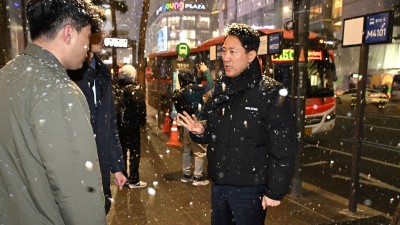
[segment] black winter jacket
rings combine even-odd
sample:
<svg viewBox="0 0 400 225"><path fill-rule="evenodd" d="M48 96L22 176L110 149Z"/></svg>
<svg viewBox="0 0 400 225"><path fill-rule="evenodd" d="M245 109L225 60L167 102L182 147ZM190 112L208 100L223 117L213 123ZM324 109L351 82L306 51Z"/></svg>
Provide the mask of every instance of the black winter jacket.
<svg viewBox="0 0 400 225"><path fill-rule="evenodd" d="M96 140L99 160L103 181L103 188L106 189L110 187L110 173L121 172L125 170L125 165L122 152L121 145L119 140L114 102L114 97L112 93L112 87L111 76L108 69L100 59L95 54L94 57L96 61L96 65L94 70L86 61L80 70L68 71L68 74L73 81L79 86L86 98L90 109L91 117L91 122L93 130L96 135ZM94 94L92 88L95 81L96 87L96 99L97 107L94 98Z"/></svg>
<svg viewBox="0 0 400 225"><path fill-rule="evenodd" d="M193 141L203 144L208 144L207 156L208 160L208 174L214 183L222 185L245 186L266 186L265 195L272 199L281 200L289 190L293 174L296 155L296 145L297 141L294 122L294 114L292 113L289 96L279 95L285 92L281 84L270 78L262 77L259 64L256 58L249 67L238 76L231 78L224 76L217 82L213 94L206 103L203 114L206 124L205 132L201 136L190 134Z"/></svg>
<svg viewBox="0 0 400 225"><path fill-rule="evenodd" d="M145 96L139 85L135 83L127 82L121 82L118 93L118 101L117 105L118 125L120 132L126 134L132 133L135 134L141 130L139 129L146 124L147 117Z"/></svg>

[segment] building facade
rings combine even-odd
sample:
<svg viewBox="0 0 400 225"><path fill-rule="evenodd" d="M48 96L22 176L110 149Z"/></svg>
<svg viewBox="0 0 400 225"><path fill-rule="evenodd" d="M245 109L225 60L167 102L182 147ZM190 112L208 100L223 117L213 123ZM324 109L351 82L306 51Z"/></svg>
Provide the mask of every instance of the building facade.
<svg viewBox="0 0 400 225"><path fill-rule="evenodd" d="M0 47L0 68L4 66L8 62L22 52L26 44L27 36L28 36L24 30L23 22L23 18L22 14L24 6L24 1L17 0L11 1L6 0L0 2L0 32L1 36Z"/></svg>
<svg viewBox="0 0 400 225"><path fill-rule="evenodd" d="M386 85L390 88L395 74L400 74L400 38L400 24L394 24L393 28L392 43L372 45L369 46L368 67L368 73L367 86L371 88L375 87L382 90L382 86ZM340 93L342 91L348 89L350 85L354 83L357 85L358 79L357 75L359 70L360 52L360 47L354 47L342 48L340 45L335 52L338 78L337 82L336 91ZM394 9L399 2L395 0L343 0L342 14L343 19L357 17L365 15ZM336 35L340 41L342 38L342 28Z"/></svg>
<svg viewBox="0 0 400 225"><path fill-rule="evenodd" d="M194 47L207 40L218 35L218 31L216 17L217 15L213 13L216 7L213 1L204 0L202 1L151 1L150 6L147 34L146 53L152 53L175 50L176 46L181 43L185 43L189 45L189 47Z"/></svg>
<svg viewBox="0 0 400 225"><path fill-rule="evenodd" d="M194 47L211 38L222 35L227 24L235 22L245 23L259 27L267 27L278 28L291 25L293 1L289 0L199 0L177 1L151 0L150 5L149 16L146 40L146 55L157 52L175 50L178 43L187 43L190 47ZM348 89L349 83L353 82L352 74L357 74L359 69L359 47L341 48L342 24L343 19L360 16L387 10L392 10L399 4L397 0L310 0L310 30L317 33L326 38L326 44L331 46L335 53L335 61L337 73L336 89L340 92ZM29 40L29 34L25 29L23 11L25 0L18 0L12 1L6 0L0 2L0 27L1 31L0 56L0 67L4 66L7 62L22 52L23 48ZM392 43L375 45L370 46L369 51L368 74L369 78L368 85L378 87L385 85L390 86L394 75L400 74L400 26L399 22L394 26ZM124 37L137 41L141 15L142 1L127 1L129 11L125 14L117 13L118 37ZM118 64L129 63L134 63L136 54L135 49L118 49ZM106 29L111 29L110 18L106 25ZM399 11L397 11L397 20L399 20Z"/></svg>

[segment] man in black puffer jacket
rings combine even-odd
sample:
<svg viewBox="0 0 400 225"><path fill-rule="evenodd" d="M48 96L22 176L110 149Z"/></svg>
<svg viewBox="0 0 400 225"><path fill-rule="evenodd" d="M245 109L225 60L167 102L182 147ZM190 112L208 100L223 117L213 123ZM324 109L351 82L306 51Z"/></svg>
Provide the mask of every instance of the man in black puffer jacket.
<svg viewBox="0 0 400 225"><path fill-rule="evenodd" d="M179 123L189 130L192 140L198 143L207 144L208 173L212 181L211 195L212 225L222 224L253 225L263 225L266 217L266 208L278 206L283 198L289 191L294 170L297 141L293 114L287 90L278 82L270 78L262 77L257 52L260 41L258 32L244 24L233 24L228 27L222 51L222 57L225 73L223 77L217 81L212 95L208 100L203 110L203 118L205 122L200 121L194 116L179 114Z"/></svg>

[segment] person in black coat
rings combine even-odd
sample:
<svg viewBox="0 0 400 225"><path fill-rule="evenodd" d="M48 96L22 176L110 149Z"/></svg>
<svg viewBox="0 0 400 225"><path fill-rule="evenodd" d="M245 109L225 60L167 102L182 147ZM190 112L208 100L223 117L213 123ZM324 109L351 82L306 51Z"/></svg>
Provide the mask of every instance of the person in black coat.
<svg viewBox="0 0 400 225"><path fill-rule="evenodd" d="M264 224L266 216L266 208L280 205L281 201L290 189L296 157L297 143L295 120L287 90L279 83L271 78L262 77L260 66L257 56L260 41L258 32L246 24L232 24L228 27L222 50L222 58L225 74L216 83L213 94L207 101L203 110L203 121L199 121L195 116L191 116L186 113L179 115L179 123L188 129L192 140L198 143L207 144L208 174L212 181L211 196L211 225L227 224L248 225L246 224L259 225Z"/></svg>
<svg viewBox="0 0 400 225"><path fill-rule="evenodd" d="M143 188L147 186L147 183L140 180L139 169L141 153L141 148L140 144L141 136L141 129L146 123L147 118L145 96L140 86L136 82L136 69L130 65L124 65L119 72L119 93L117 106L118 116L118 126L122 148L126 165L129 164L128 169L123 173L129 178L127 183L129 188ZM128 150L129 152L129 162L128 159Z"/></svg>
<svg viewBox="0 0 400 225"><path fill-rule="evenodd" d="M111 76L109 70L99 57L95 53L101 52L105 35L102 31L91 36L90 41L91 45L88 57L83 66L80 70L68 71L68 75L80 88L85 96L88 103L91 115L91 122L94 133L96 136L96 141L100 167L102 176L103 189L105 197L105 208L107 214L110 210L111 204L110 173L114 174L116 184L121 190L127 179L122 172L125 168L121 146L118 134L117 124L112 87Z"/></svg>

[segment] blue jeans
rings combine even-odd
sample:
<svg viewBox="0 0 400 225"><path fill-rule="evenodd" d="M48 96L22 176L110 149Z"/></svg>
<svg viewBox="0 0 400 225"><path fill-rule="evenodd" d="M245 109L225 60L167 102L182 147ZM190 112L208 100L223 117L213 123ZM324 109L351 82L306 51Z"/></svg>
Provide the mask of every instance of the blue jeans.
<svg viewBox="0 0 400 225"><path fill-rule="evenodd" d="M264 186L246 187L223 185L218 185L213 182L211 193L211 207L212 211L211 216L211 225L263 225L266 217L266 211L262 207L262 199L265 188Z"/></svg>

